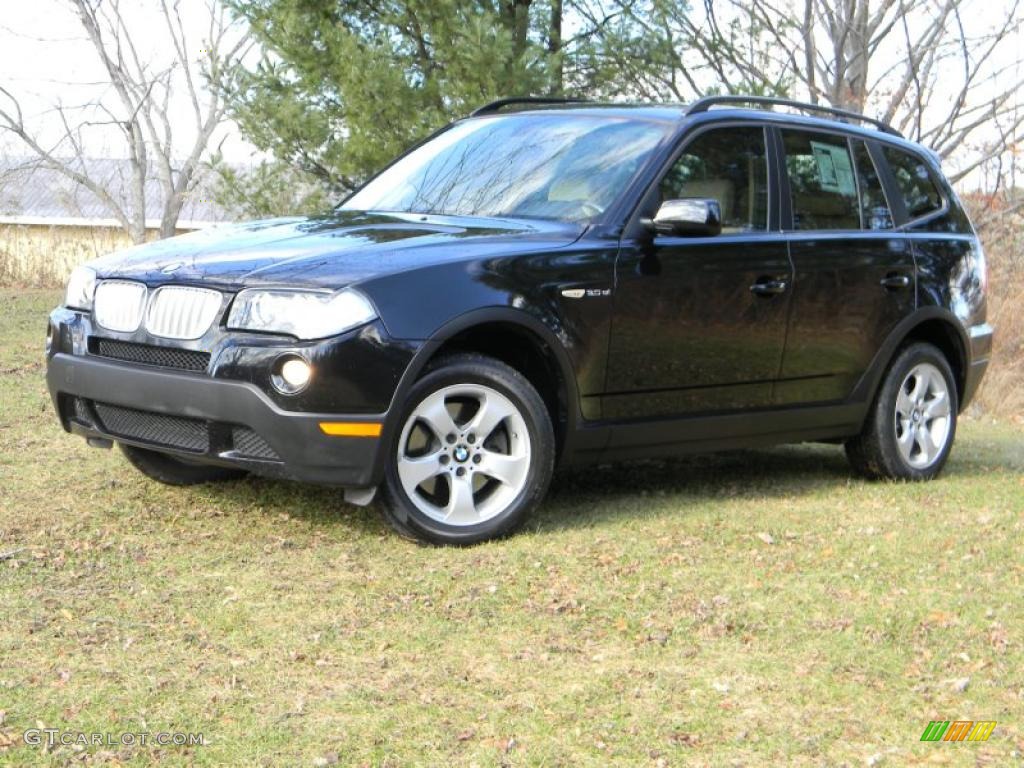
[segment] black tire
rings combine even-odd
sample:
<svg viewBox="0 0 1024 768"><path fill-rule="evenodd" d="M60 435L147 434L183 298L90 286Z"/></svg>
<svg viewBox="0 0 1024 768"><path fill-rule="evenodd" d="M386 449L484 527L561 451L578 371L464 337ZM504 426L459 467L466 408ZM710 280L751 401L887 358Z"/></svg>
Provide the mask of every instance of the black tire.
<svg viewBox="0 0 1024 768"><path fill-rule="evenodd" d="M460 354L444 358L431 368L413 387L399 412L396 427L388 445L381 507L385 519L401 536L421 542L440 545L468 545L508 535L520 527L545 496L553 473L555 452L553 427L545 403L530 382L520 372L497 360L476 354ZM427 515L411 500L399 477L399 451L405 426L420 403L446 387L482 385L498 392L513 404L526 427L529 437L529 464L521 490L500 512L480 523L459 525L446 524Z"/></svg>
<svg viewBox="0 0 1024 768"><path fill-rule="evenodd" d="M948 458L954 441L959 407L957 388L951 367L942 352L933 345L919 342L908 345L898 352L885 375L860 434L845 443L847 457L856 472L871 479L930 480L939 474ZM927 466L914 466L903 456L896 438L900 432L897 415L897 399L905 382L912 371L923 363L932 366L942 375L949 400L948 426L944 445Z"/></svg>
<svg viewBox="0 0 1024 768"><path fill-rule="evenodd" d="M187 486L206 483L236 480L246 475L246 471L225 467L191 462L178 459L168 454L124 444L120 444L120 448L127 459L134 467L149 478L164 484L175 486Z"/></svg>

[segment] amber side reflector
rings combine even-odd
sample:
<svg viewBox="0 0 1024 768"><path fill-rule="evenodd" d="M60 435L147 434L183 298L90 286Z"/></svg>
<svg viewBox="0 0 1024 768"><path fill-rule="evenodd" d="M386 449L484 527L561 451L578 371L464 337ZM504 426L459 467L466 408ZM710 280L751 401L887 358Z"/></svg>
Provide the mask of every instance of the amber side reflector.
<svg viewBox="0 0 1024 768"><path fill-rule="evenodd" d="M319 425L321 430L326 434L332 436L361 437L379 437L382 430L382 423L354 422L320 422Z"/></svg>

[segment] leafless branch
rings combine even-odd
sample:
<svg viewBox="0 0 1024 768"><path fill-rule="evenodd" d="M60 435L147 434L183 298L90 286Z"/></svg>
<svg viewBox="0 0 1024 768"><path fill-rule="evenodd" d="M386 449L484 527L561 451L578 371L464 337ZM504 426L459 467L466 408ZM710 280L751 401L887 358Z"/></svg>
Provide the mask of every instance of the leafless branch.
<svg viewBox="0 0 1024 768"><path fill-rule="evenodd" d="M38 133L27 125L20 101L9 89L0 86L0 129L14 136L33 154L37 166L53 169L94 195L137 243L145 239L148 179L155 178L160 183L161 237L173 235L182 209L212 136L225 117L225 105L216 88L210 89L200 73L205 72L213 82L251 49L252 41L214 0L207 0L208 26L202 52L188 37L180 8L180 0L160 0L158 13L173 56L169 64L157 66L140 51L131 20L120 8L120 0L65 0L69 9L76 15L98 61L104 69L112 98L99 95L94 101L71 108L57 103L53 112L62 135L54 147L43 146ZM119 201L106 187L107 180L91 177L83 131L100 124L119 127L129 165L128 199ZM186 142L177 138L172 104L180 97L188 100L195 128ZM209 63L197 69L195 61L201 57Z"/></svg>

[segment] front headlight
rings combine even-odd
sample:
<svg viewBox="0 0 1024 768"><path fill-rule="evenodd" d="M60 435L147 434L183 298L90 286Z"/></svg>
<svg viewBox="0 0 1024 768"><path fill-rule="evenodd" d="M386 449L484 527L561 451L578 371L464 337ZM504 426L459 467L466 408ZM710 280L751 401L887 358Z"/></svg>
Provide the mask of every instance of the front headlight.
<svg viewBox="0 0 1024 768"><path fill-rule="evenodd" d="M88 267L81 266L74 269L68 281L64 305L68 308L86 310L91 310L93 306L93 301L96 285L96 272Z"/></svg>
<svg viewBox="0 0 1024 768"><path fill-rule="evenodd" d="M336 335L370 321L377 316L372 304L360 293L352 289L345 289L332 294L280 289L273 290L249 289L239 293L234 300L228 319L228 327L232 329L258 331L286 334L305 340L325 338Z"/></svg>

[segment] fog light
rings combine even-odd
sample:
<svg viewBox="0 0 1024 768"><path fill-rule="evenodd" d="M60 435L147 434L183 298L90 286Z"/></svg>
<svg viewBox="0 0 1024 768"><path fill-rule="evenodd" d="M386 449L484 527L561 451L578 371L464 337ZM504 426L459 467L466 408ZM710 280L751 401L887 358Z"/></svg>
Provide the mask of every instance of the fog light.
<svg viewBox="0 0 1024 768"><path fill-rule="evenodd" d="M308 363L303 360L297 358L288 360L284 363L281 369L281 373L282 377L288 384L297 389L304 387L309 381L311 374L311 369Z"/></svg>
<svg viewBox="0 0 1024 768"><path fill-rule="evenodd" d="M279 360L275 366L275 371L272 377L272 381L275 387L284 394L294 394L299 392L307 386L312 376L312 368L306 360L296 356L290 356Z"/></svg>

